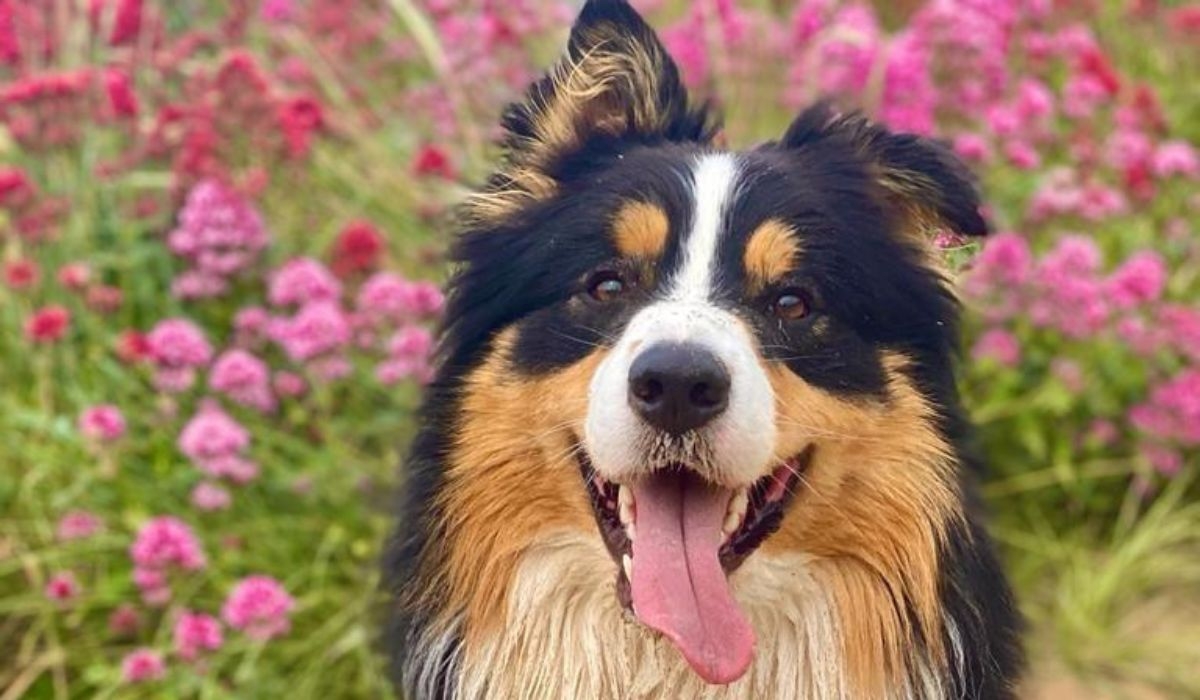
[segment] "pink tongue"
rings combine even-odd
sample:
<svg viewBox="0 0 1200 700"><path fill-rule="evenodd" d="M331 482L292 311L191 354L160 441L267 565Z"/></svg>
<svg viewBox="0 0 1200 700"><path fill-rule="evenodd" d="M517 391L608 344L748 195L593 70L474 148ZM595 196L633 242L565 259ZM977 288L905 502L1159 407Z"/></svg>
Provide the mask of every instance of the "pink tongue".
<svg viewBox="0 0 1200 700"><path fill-rule="evenodd" d="M744 675L754 655L755 635L733 598L718 556L722 524L732 492L712 487L689 475L662 472L634 486L636 514L636 537L632 547L633 573L631 588L634 612L641 622L669 638L700 677L712 684L727 684Z"/></svg>

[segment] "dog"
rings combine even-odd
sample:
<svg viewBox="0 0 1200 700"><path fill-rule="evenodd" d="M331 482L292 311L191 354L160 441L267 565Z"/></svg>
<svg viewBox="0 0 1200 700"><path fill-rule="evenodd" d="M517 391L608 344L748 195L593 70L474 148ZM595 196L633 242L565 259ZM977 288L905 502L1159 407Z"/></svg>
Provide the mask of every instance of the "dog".
<svg viewBox="0 0 1200 700"><path fill-rule="evenodd" d="M383 561L390 608L385 638L396 684L408 700L435 698L1011 698L1022 668L1019 614L980 517L973 480L979 469L955 385L958 306L931 240L938 230L973 237L987 232L975 186L964 166L943 146L819 104L802 112L779 140L739 153L718 147L715 108L690 102L677 68L652 30L624 0L588 0L573 27L564 58L504 114L504 158L494 175L463 204L435 379L429 385L406 470L399 525Z"/></svg>

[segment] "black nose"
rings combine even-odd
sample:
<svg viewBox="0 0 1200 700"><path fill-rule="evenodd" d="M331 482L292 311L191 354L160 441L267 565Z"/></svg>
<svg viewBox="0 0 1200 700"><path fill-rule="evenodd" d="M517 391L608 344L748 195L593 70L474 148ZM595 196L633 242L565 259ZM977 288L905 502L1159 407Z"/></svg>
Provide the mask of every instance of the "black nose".
<svg viewBox="0 0 1200 700"><path fill-rule="evenodd" d="M685 343L658 343L643 351L633 362L629 376L629 401L632 408L648 423L666 432L677 435L701 427L722 413L727 406L731 381L728 371L718 358L702 346Z"/></svg>

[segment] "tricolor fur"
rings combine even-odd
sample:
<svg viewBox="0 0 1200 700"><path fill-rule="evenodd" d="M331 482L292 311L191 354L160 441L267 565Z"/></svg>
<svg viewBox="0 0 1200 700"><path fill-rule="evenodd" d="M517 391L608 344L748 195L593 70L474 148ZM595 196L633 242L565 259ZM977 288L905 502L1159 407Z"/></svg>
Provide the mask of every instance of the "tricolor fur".
<svg viewBox="0 0 1200 700"><path fill-rule="evenodd" d="M985 234L974 187L960 164L941 146L817 106L801 114L780 140L740 153L715 147L712 110L689 104L676 68L649 27L621 0L591 0L573 29L566 57L505 115L506 159L489 183L465 204L437 377L429 388L407 470L400 525L385 566L393 601L389 641L396 681L407 698L1011 698L1020 666L1017 613L973 501L974 462L953 379L958 307L930 252L931 231ZM678 411L662 413L661 383L635 384L638 376L663 365L668 383L706 366ZM636 532L638 524L670 522L677 507L683 533ZM668 593L690 580L696 613ZM726 632L705 628L712 620L731 621ZM663 547L686 541L687 555Z"/></svg>

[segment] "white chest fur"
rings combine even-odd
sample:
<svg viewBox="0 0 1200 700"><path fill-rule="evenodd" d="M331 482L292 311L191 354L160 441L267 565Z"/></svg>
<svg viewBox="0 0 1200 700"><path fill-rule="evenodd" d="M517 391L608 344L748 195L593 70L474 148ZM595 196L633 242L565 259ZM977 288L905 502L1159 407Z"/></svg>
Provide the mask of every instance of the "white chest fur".
<svg viewBox="0 0 1200 700"><path fill-rule="evenodd" d="M615 568L599 542L574 533L549 539L526 555L513 585L505 629L463 657L458 691L461 698L520 698L524 700L572 698L780 698L811 698L832 699L848 697L837 617L833 606L810 575L806 557L798 555L783 557L751 556L731 578L735 593L757 634L757 656L746 676L730 686L714 687L701 682L670 644L637 623L619 604L614 592Z"/></svg>

